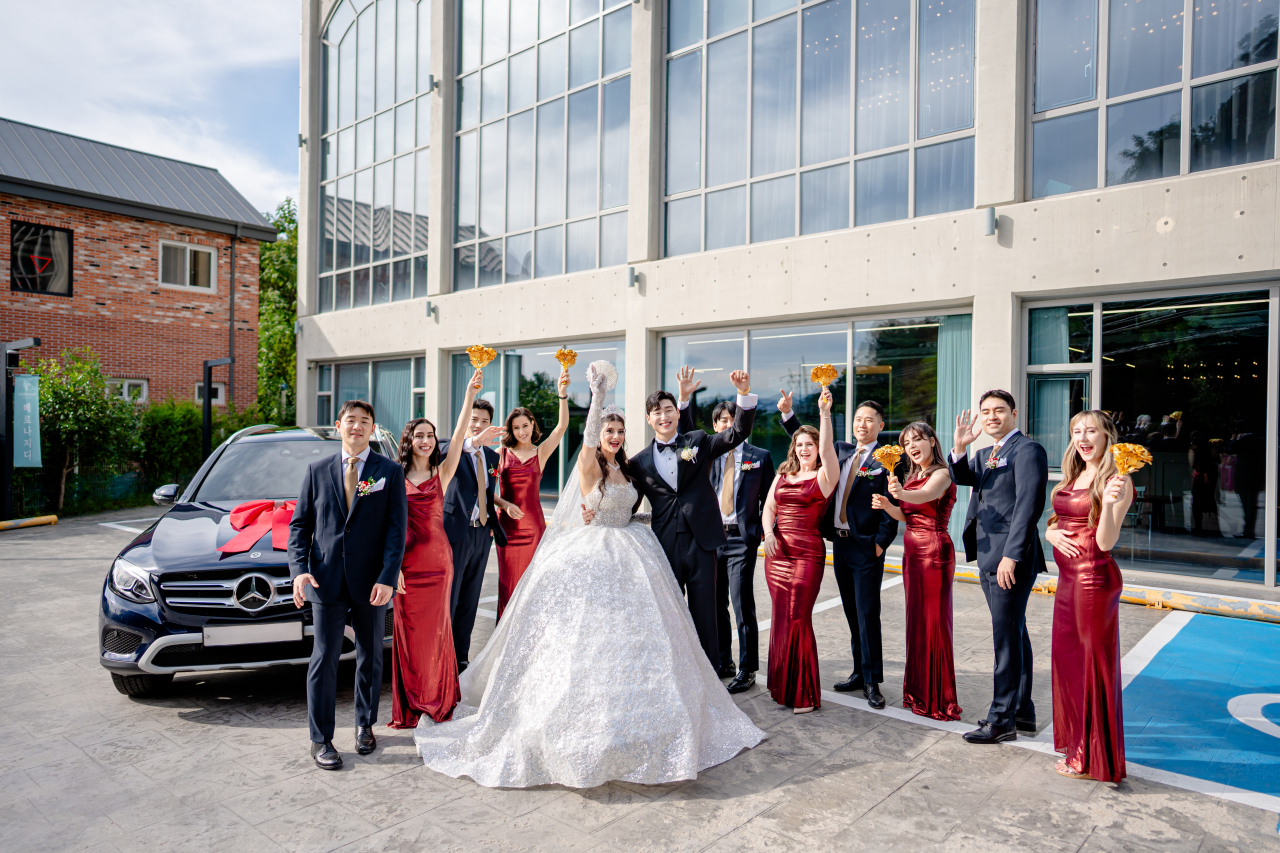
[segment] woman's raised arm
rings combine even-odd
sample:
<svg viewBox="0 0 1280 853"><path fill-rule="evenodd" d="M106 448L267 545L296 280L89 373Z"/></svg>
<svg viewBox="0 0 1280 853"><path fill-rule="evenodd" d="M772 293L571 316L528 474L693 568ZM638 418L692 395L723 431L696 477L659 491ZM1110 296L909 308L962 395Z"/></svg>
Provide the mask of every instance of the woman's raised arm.
<svg viewBox="0 0 1280 853"><path fill-rule="evenodd" d="M483 385L483 369L476 369L467 386L462 405L446 457L440 466L440 487L443 492L448 486L457 469L462 453L467 430L469 426L472 408L477 392Z"/></svg>
<svg viewBox="0 0 1280 853"><path fill-rule="evenodd" d="M819 451L822 464L818 471L819 486L824 497L829 497L835 490L839 482L840 468L838 457L834 447L834 439L831 410L832 406L832 398L829 388L824 388L819 400L820 422Z"/></svg>
<svg viewBox="0 0 1280 853"><path fill-rule="evenodd" d="M559 400L559 410L558 421L554 429L538 447L539 465L540 470L544 467L551 454L558 448L569 424L569 413L568 390L570 378L567 370L562 370L557 385Z"/></svg>

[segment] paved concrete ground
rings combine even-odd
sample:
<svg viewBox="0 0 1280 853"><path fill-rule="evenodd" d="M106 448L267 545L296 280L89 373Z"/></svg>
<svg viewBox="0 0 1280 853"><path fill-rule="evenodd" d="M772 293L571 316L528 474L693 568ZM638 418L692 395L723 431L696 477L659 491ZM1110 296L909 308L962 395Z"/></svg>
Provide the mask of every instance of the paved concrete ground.
<svg viewBox="0 0 1280 853"><path fill-rule="evenodd" d="M157 514L133 510L0 535L0 581L6 591L0 623L0 849L7 851L294 851L694 851L869 850L1024 851L1280 851L1275 814L1134 778L1118 786L1061 779L1050 756L1014 747L972 747L950 733L830 703L814 714L795 717L758 689L741 697L741 705L770 735L765 743L690 782L656 787L613 783L596 789L490 790L426 770L416 756L410 734L378 729L380 749L364 760L352 753L351 688L340 694L338 743L346 763L339 773L316 770L307 753L303 668L211 676L179 676L170 696L152 701L118 695L96 660L96 609L108 561L133 535L100 523ZM984 715L990 688L989 620L978 586L957 584L955 633L960 699L967 722ZM903 588L897 584L884 592L886 698L899 704L903 657ZM847 632L838 606L815 616L825 687L848 674L850 664ZM1030 609L1041 725L1050 719L1049 638L1052 598L1033 596ZM1125 606L1121 618L1123 651L1130 649L1165 613ZM482 618L474 638L477 651L493 624ZM829 572L819 602L836 596ZM761 576L757 594L766 618L768 597ZM384 692L382 716L389 716L389 695ZM491 575L484 596L497 592Z"/></svg>

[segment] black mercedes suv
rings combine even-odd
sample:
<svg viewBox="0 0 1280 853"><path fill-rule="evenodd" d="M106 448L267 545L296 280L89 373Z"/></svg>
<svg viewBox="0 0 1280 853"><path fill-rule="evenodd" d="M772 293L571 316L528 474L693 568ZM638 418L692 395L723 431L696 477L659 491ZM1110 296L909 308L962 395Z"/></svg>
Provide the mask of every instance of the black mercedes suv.
<svg viewBox="0 0 1280 853"><path fill-rule="evenodd" d="M293 501L307 464L338 452L341 445L334 428L287 428L256 425L232 435L211 454L182 493L177 485L161 486L152 496L157 504L170 506L166 513L119 552L105 578L99 621L100 661L121 693L140 697L166 688L177 672L243 670L307 663L313 643L310 604L299 610L293 605L286 550L275 550L269 528L248 550L232 554L216 550L238 536L230 515L235 508L251 501ZM395 439L379 427L372 442L373 450L395 458ZM355 648L349 630L342 659L354 658ZM385 632L387 645L391 643L392 615L388 607Z"/></svg>

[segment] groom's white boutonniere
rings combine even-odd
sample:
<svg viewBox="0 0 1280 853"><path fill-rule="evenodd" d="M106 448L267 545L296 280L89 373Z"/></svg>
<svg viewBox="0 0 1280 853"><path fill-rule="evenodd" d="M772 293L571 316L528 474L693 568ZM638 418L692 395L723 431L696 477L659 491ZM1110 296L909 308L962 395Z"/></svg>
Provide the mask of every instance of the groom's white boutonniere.
<svg viewBox="0 0 1280 853"><path fill-rule="evenodd" d="M684 447L679 452L679 457L684 461L692 463L696 461L699 448L697 447Z"/></svg>

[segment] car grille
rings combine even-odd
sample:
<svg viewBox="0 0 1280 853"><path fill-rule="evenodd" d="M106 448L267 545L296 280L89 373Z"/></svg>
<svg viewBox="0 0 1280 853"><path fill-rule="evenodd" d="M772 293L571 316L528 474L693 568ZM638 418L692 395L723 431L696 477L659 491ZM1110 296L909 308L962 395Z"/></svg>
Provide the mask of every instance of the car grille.
<svg viewBox="0 0 1280 853"><path fill-rule="evenodd" d="M163 602L174 611L190 615L251 618L256 619L273 617L296 611L292 599L291 583L288 566L265 566L252 569L231 569L200 572L173 572L162 574L158 581ZM247 609L237 604L236 589L248 575L260 575L268 578L272 589L269 603L259 609ZM251 607L265 599L252 599L248 602ZM247 582L242 589L248 588Z"/></svg>
<svg viewBox="0 0 1280 853"><path fill-rule="evenodd" d="M388 606L384 620L384 632L385 638L391 638L393 635L394 617L393 608Z"/></svg>
<svg viewBox="0 0 1280 853"><path fill-rule="evenodd" d="M248 664L272 661L306 659L310 657L314 639L308 635L303 640L290 642L208 647L198 643L167 646L157 653L151 663L159 667L182 667ZM355 647L349 637L343 637L342 654L354 651Z"/></svg>
<svg viewBox="0 0 1280 853"><path fill-rule="evenodd" d="M109 653L123 655L132 654L138 647L142 641L142 636L136 633L115 628L108 628L103 633L102 642L103 650Z"/></svg>

